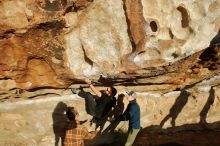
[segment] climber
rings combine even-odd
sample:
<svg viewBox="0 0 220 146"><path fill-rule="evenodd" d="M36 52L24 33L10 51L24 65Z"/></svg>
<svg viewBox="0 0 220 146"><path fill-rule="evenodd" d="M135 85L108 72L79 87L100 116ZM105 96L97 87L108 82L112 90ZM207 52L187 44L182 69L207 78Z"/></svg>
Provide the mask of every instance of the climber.
<svg viewBox="0 0 220 146"><path fill-rule="evenodd" d="M128 136L126 141L125 146L132 146L137 135L141 127L140 126L140 108L137 102L136 101L136 93L133 91L131 91L125 96L129 103L124 113L118 117L114 117L110 120L113 121L129 121Z"/></svg>
<svg viewBox="0 0 220 146"><path fill-rule="evenodd" d="M96 124L96 127L101 126L103 120L113 108L116 104L116 98L114 97L117 93L117 91L113 86L107 87L108 88L104 91L100 91L95 87L93 86L91 81L89 79L85 79L85 81L89 86L91 89L95 94L96 95L91 94L90 92L86 92L82 89L78 88L71 88L72 93L77 94L81 97L84 98L85 98L85 102L86 108L87 113L93 116L93 122L97 123Z"/></svg>
<svg viewBox="0 0 220 146"><path fill-rule="evenodd" d="M64 141L64 146L84 146L84 139L93 139L99 131L100 129L100 127L97 128L96 131L89 133L85 126L81 125L78 119L79 117L79 115L77 111L74 107L68 107L66 113L66 115L69 121L67 123L65 127L66 132L65 130Z"/></svg>

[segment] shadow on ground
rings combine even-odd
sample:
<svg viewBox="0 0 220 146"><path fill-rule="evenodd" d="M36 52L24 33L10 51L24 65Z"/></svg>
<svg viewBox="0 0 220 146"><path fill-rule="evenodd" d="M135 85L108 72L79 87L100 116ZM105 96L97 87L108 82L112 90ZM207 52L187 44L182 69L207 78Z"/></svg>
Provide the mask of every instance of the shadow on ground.
<svg viewBox="0 0 220 146"><path fill-rule="evenodd" d="M198 123L199 124L188 124L180 126L173 127L165 129L161 129L159 125L155 125L147 127L141 130L136 139L134 146L219 146L220 144L220 139L219 141L220 133L220 122L217 122L213 123L206 123L206 125Z"/></svg>

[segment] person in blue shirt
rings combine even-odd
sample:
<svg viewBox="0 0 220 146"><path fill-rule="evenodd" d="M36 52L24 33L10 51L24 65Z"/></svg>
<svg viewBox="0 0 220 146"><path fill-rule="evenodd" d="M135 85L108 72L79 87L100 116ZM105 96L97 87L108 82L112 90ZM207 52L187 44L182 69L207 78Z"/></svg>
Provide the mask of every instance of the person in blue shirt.
<svg viewBox="0 0 220 146"><path fill-rule="evenodd" d="M136 93L133 91L131 91L125 95L125 96L129 102L129 103L124 113L117 118L116 120L119 121L129 121L129 125L127 141L126 140L125 146L132 146L137 135L139 131L141 126L140 125L140 108L137 102L136 101Z"/></svg>

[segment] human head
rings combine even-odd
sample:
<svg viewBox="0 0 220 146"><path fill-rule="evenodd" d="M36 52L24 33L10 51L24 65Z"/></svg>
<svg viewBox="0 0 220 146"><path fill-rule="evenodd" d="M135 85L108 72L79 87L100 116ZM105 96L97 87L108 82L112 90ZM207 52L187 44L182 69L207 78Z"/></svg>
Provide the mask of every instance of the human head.
<svg viewBox="0 0 220 146"><path fill-rule="evenodd" d="M117 93L116 87L115 89L113 86L109 86L111 87L107 87L106 92L107 95L111 96L115 96Z"/></svg>
<svg viewBox="0 0 220 146"><path fill-rule="evenodd" d="M76 121L79 115L78 111L73 107L67 107L66 115L69 120L72 121Z"/></svg>
<svg viewBox="0 0 220 146"><path fill-rule="evenodd" d="M136 99L136 93L133 91L129 91L131 92L126 92L126 97L128 101L132 101L132 100Z"/></svg>

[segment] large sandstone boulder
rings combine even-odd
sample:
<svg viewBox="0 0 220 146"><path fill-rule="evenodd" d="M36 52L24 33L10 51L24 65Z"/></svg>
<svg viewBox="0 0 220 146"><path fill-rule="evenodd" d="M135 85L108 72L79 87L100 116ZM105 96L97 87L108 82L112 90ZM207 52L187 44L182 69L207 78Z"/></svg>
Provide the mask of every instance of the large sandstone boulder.
<svg viewBox="0 0 220 146"><path fill-rule="evenodd" d="M107 85L113 85L117 88L119 93L131 90L138 92L138 99L141 109L143 131L135 143L137 145L158 145L166 143L178 143L184 145L219 145L219 141L211 141L209 137L219 135L218 131L220 118L219 113L219 100L220 44L220 4L219 0L153 0L30 0L11 0L7 1L0 1L0 88L1 134L0 145L53 145L56 141L53 134L57 135L57 131L53 131L59 121L65 118L62 109L70 105L77 106L80 113L86 119L92 118L86 114L83 100L77 96L70 95L69 88L82 86L87 90L89 89L82 80L89 77L98 88L102 89ZM114 143L116 133L106 134L87 144L93 145L108 142ZM124 131L126 123L121 123L115 130ZM205 137L209 138L201 142L196 141ZM84 123L90 129L89 122ZM211 135L205 135L203 129ZM188 140L193 137L195 141ZM61 111L56 106L62 107ZM119 141L115 142L120 145Z"/></svg>

